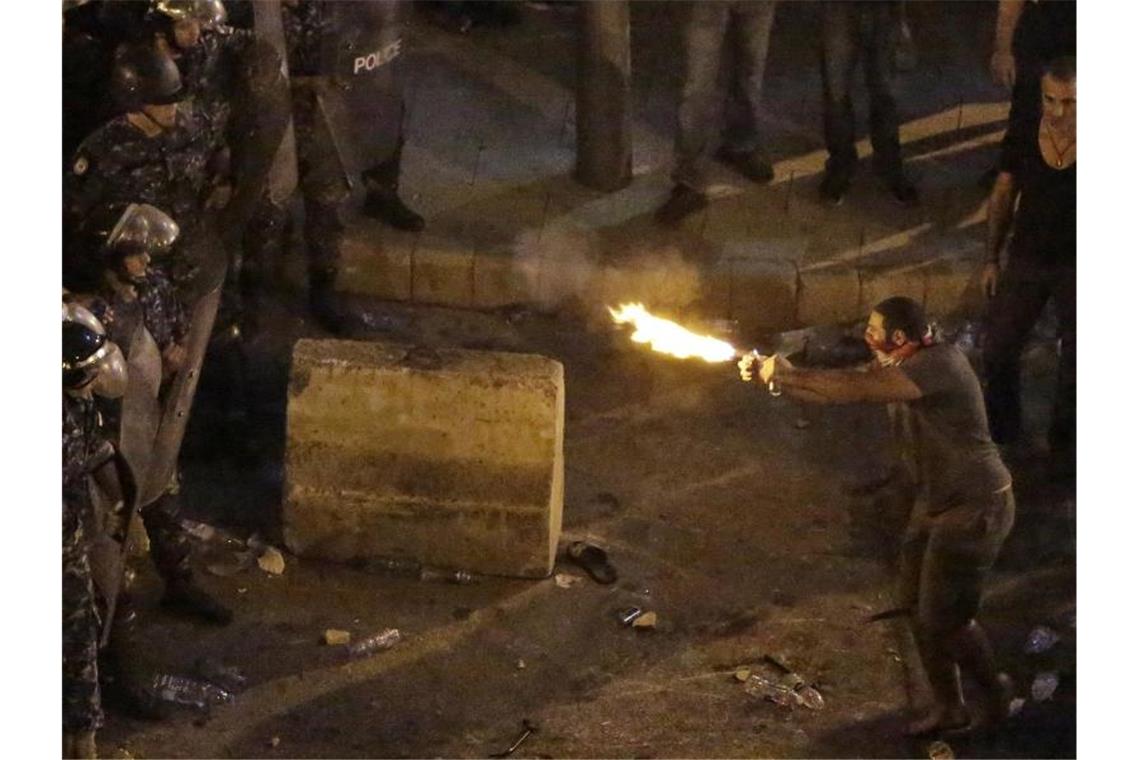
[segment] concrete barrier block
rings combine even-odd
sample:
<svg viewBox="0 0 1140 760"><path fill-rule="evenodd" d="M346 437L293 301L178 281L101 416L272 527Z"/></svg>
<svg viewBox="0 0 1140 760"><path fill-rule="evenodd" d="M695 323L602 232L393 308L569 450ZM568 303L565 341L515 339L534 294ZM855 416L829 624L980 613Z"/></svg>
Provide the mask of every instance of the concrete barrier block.
<svg viewBox="0 0 1140 760"><path fill-rule="evenodd" d="M354 225L340 243L340 264L337 280L337 290L373 296L389 300L406 301L411 300L411 284L412 278L410 250L415 236L386 230L377 223L368 222Z"/></svg>
<svg viewBox="0 0 1140 760"><path fill-rule="evenodd" d="M540 356L464 350L422 351L388 343L305 339L295 344L289 390L283 527L286 545L297 555L339 561L383 557L408 557L433 566L517 577L545 577L552 569L560 533L563 498L564 381L562 364Z"/></svg>
<svg viewBox="0 0 1140 760"><path fill-rule="evenodd" d="M858 273L855 269L843 267L800 270L797 296L796 321L800 326L810 326L846 322L865 317L860 308L860 285Z"/></svg>
<svg viewBox="0 0 1140 760"><path fill-rule="evenodd" d="M472 305L474 286L473 278L474 268L474 252L469 249L458 248L451 244L437 239L423 238L415 246L412 255L412 295L414 302L459 307L468 307Z"/></svg>
<svg viewBox="0 0 1140 760"><path fill-rule="evenodd" d="M526 302L530 299L525 274L516 264L514 256L510 252L498 253L489 253L477 252L474 258L473 284L474 288L472 305L477 308L493 308Z"/></svg>
<svg viewBox="0 0 1140 760"><path fill-rule="evenodd" d="M924 304L926 285L925 269L911 265L897 267L869 267L860 269L860 313L866 316L875 305L890 297L901 296L912 298L920 304Z"/></svg>

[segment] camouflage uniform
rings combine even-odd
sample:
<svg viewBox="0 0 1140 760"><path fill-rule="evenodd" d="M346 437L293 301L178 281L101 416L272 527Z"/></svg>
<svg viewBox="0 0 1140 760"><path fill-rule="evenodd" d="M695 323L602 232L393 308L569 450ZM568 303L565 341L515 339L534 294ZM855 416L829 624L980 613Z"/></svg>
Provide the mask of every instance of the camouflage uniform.
<svg viewBox="0 0 1140 760"><path fill-rule="evenodd" d="M196 264L188 259L186 240L202 221L206 201L226 171L223 155L216 148L222 141L204 114L188 102L179 103L176 126L151 138L134 126L125 115L114 118L87 137L77 151L64 181L64 214L73 230L97 205L113 202L148 203L165 211L180 226L182 233L171 259L174 280L181 285L191 278Z"/></svg>
<svg viewBox="0 0 1140 760"><path fill-rule="evenodd" d="M147 329L160 351L185 340L189 332L189 319L168 278L162 272L152 269L146 273L144 281L135 285L137 301L126 301L114 294L109 294L108 303L112 318L106 322L111 338L122 345L130 345L130 334L121 330L131 322L122 318L133 309L137 309ZM151 556L158 571L165 580L188 580L191 574L190 560L192 543L180 521L179 481L176 474L166 493L142 509L140 513L151 545ZM117 433L119 401L107 402L104 410L109 429ZM106 306L99 304L92 311L101 319L107 316Z"/></svg>
<svg viewBox="0 0 1140 760"><path fill-rule="evenodd" d="M99 632L101 628L83 528L92 521L93 505L88 490L87 477L89 462L101 441L99 416L92 401L73 397L65 393L63 400L63 510L62 559L63 623L62 627L63 659L63 729L69 733L93 732L102 725L97 661Z"/></svg>

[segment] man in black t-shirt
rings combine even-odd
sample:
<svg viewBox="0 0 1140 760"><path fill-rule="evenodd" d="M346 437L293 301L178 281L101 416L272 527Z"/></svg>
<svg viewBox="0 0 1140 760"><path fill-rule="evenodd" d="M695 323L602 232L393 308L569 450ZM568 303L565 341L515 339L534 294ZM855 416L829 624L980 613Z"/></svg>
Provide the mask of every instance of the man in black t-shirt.
<svg viewBox="0 0 1140 760"><path fill-rule="evenodd" d="M1014 443L1021 433L1020 357L1033 327L1050 297L1056 308L1060 348L1057 391L1048 442L1058 465L1072 465L1075 452L1076 364L1076 59L1063 57L1050 63L1041 79L1041 107L1039 118L1011 125L1012 134L1003 146L1000 171L989 200L987 256L981 282L986 295L991 298L984 351L987 409L994 439L1000 444ZM1006 268L1002 271L1000 257L1011 228L1013 233Z"/></svg>
<svg viewBox="0 0 1140 760"><path fill-rule="evenodd" d="M1010 475L989 435L980 384L965 355L954 345L941 343L927 323L922 306L909 298L895 297L876 305L869 318L864 338L878 360L860 369L813 370L794 367L784 357L772 356L757 370L750 356L740 362L742 379L750 382L754 376L774 389L774 383L796 399L821 403L901 403L910 415L920 489L901 548L900 606L906 610L935 699L932 711L907 729L913 735L965 728L971 720L962 696L959 667L972 675L986 692L988 720L996 722L1007 716L1011 693L1010 678L999 671L987 635L975 619L980 603L983 582L1013 524L1015 510Z"/></svg>

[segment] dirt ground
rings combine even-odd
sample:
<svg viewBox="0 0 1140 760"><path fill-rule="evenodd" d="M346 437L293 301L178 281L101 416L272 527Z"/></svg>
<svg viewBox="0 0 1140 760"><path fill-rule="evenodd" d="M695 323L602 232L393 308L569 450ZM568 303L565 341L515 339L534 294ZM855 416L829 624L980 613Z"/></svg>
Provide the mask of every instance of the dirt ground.
<svg viewBox="0 0 1140 760"><path fill-rule="evenodd" d="M554 582L482 578L470 586L427 582L286 556L286 572L276 577L254 568L222 577L203 569L202 579L237 612L229 628L211 628L171 615L158 607L159 583L143 565L139 651L166 672L187 673L201 656L239 667L249 683L233 702L206 713L180 712L160 724L138 720L112 707L100 741L104 753L145 757L485 757L509 747L525 718L538 728L514 754L519 757L926 757L927 747L901 738L903 723L926 698L911 640L899 620L867 624L868 615L892 607L893 562L907 504L887 496L861 496L856 487L885 473L886 418L881 407L809 408L740 384L732 367L675 361L646 353L597 319L516 311L481 313L367 303L378 337L405 342L543 353L566 364L567 408L564 542L585 537L606 548L620 578L613 586L600 585L562 558L554 571L578 579L567 589ZM1000 735L949 738L959 756L1038 757L1075 755L1075 512L1063 489L1045 487L1040 454L1013 459L1020 514L991 584L982 617L1023 697L1038 672L1058 672L1061 685L1049 700L1027 704ZM267 326L246 346L244 410L226 373L228 352L216 349L203 383L183 456L187 514L245 537L255 532L276 543L289 348L296 336L320 334L303 320L300 300L269 304ZM788 709L750 697L732 675L740 666L762 669L765 654L778 658L819 688L824 710ZM318 641L327 627L365 634L397 627L404 638L394 649L354 662ZM1036 429L1048 409L1049 352L1043 343L1027 359ZM1060 642L1041 656L1022 653L1027 634L1040 624L1059 632ZM632 605L658 613L657 629L637 632L617 621L617 612ZM201 565L218 560L218 547L201 546Z"/></svg>

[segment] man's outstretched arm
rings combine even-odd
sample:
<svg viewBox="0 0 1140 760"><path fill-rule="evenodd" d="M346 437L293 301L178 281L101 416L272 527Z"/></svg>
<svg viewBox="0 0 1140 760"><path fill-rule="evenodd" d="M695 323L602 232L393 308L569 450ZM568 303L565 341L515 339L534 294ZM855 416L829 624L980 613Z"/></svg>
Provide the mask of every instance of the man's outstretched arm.
<svg viewBox="0 0 1140 760"><path fill-rule="evenodd" d="M852 403L861 402L884 403L908 401L919 399L923 395L917 385L898 367L886 367L870 372L854 370L799 369L781 361L774 376L776 382L788 393L799 400L816 403Z"/></svg>

